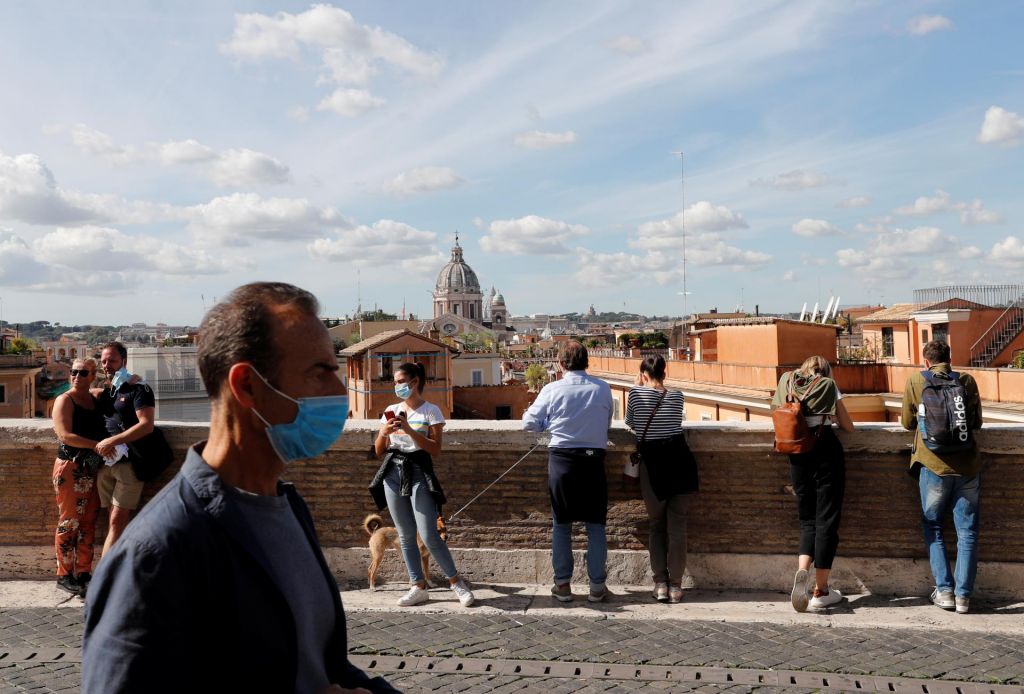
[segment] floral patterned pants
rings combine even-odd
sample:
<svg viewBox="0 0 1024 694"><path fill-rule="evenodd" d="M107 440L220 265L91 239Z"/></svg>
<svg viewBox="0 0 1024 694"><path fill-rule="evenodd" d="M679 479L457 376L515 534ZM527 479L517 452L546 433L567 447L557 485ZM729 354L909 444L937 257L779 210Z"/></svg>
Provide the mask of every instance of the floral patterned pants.
<svg viewBox="0 0 1024 694"><path fill-rule="evenodd" d="M58 576L91 572L95 537L95 529L99 508L99 497L94 477L83 470L73 461L56 459L52 478L59 514L58 523L55 535L55 546Z"/></svg>

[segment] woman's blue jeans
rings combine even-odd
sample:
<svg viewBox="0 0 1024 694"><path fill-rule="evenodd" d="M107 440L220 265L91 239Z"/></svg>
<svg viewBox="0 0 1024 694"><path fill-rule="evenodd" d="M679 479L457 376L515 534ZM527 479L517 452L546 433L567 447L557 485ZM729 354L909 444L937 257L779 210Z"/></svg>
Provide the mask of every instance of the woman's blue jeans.
<svg viewBox="0 0 1024 694"><path fill-rule="evenodd" d="M404 497L400 495L400 473L397 465L392 465L384 480L385 496L389 510L398 532L402 554L412 583L417 583L428 578L422 574L421 558L415 536L418 532L430 554L446 578L451 579L459 574L447 545L440 537L436 527L438 510L433 497L427 487L424 476L416 465L408 466L413 471L412 496Z"/></svg>
<svg viewBox="0 0 1024 694"><path fill-rule="evenodd" d="M970 597L973 591L977 568L977 533L979 525L980 475L969 477L953 475L939 476L922 466L920 470L919 486L922 505L922 521L924 536L936 589L940 591L954 591L957 597ZM946 513L951 506L957 537L957 550L955 572L951 574L943 536L943 524Z"/></svg>

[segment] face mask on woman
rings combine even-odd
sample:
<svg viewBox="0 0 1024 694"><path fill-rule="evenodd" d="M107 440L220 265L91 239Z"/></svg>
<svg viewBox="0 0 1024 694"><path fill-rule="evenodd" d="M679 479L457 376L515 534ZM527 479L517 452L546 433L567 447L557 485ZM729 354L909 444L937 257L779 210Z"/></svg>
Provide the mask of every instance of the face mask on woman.
<svg viewBox="0 0 1024 694"><path fill-rule="evenodd" d="M404 400L410 397L412 393L412 387L407 383L395 383L395 392L398 397Z"/></svg>

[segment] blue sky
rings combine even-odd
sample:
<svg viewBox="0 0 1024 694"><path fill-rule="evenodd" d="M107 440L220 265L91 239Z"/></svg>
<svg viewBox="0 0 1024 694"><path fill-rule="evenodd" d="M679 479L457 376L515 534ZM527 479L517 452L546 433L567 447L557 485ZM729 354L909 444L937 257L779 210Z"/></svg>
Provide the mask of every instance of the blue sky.
<svg viewBox="0 0 1024 694"><path fill-rule="evenodd" d="M1018 283L1024 263L1024 53L1020 49L1023 3L720 0L715 2L418 3L107 3L86 9L74 3L16 2L0 4L0 207L0 296L7 321L47 319L64 323L199 322L205 302L256 278L291 281L315 291L331 316L353 311L359 282L364 306L427 313L433 281L459 230L466 257L485 285L499 288L513 313L619 310L678 315L683 309L683 238L685 232L687 308L788 311L838 293L844 305L909 301L913 289L948 283ZM685 152L685 217L680 182L679 150Z"/></svg>

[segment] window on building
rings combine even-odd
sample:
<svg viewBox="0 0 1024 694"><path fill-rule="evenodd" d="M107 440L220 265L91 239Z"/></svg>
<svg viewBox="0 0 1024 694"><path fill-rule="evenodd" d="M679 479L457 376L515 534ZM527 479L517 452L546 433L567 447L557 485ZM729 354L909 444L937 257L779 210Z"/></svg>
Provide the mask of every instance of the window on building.
<svg viewBox="0 0 1024 694"><path fill-rule="evenodd" d="M476 319L475 303L470 303L469 306L469 318L472 319Z"/></svg>
<svg viewBox="0 0 1024 694"><path fill-rule="evenodd" d="M501 314L497 314L494 318L494 322L500 326L503 322L503 318Z"/></svg>
<svg viewBox="0 0 1024 694"><path fill-rule="evenodd" d="M706 412L702 412L704 413L701 413L701 421L712 421L712 417L710 413Z"/></svg>
<svg viewBox="0 0 1024 694"><path fill-rule="evenodd" d="M6 385L0 384L0 404L3 404L7 402L6 395Z"/></svg>
<svg viewBox="0 0 1024 694"><path fill-rule="evenodd" d="M392 356L382 356L380 360L381 367L380 368L380 380L393 380L394 375L393 370L394 365Z"/></svg>
<svg viewBox="0 0 1024 694"><path fill-rule="evenodd" d="M894 357L894 336L892 327L884 327L881 329L882 337L882 357Z"/></svg>
<svg viewBox="0 0 1024 694"><path fill-rule="evenodd" d="M472 386L479 386L483 385L483 371L475 369L471 371L471 382Z"/></svg>
<svg viewBox="0 0 1024 694"><path fill-rule="evenodd" d="M500 405L495 407L495 420L508 420L512 419L512 407L508 405Z"/></svg>
<svg viewBox="0 0 1024 694"><path fill-rule="evenodd" d="M452 313L455 315L461 315L461 305L459 304L454 304L452 307Z"/></svg>
<svg viewBox="0 0 1024 694"><path fill-rule="evenodd" d="M921 332L921 342L922 346L926 343L928 342L928 333L926 329L922 329Z"/></svg>
<svg viewBox="0 0 1024 694"><path fill-rule="evenodd" d="M941 323L933 325L932 330L932 339L935 340L944 342L949 345L949 323Z"/></svg>

